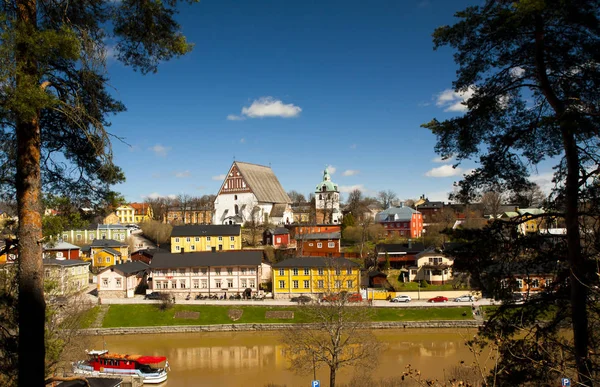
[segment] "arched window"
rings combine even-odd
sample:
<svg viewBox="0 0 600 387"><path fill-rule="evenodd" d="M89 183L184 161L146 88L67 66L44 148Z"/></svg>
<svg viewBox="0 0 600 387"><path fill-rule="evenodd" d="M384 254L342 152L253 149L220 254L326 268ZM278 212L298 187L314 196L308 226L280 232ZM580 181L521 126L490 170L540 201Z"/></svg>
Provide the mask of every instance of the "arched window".
<svg viewBox="0 0 600 387"><path fill-rule="evenodd" d="M322 196L321 193L319 196L319 200L322 200Z"/></svg>
<svg viewBox="0 0 600 387"><path fill-rule="evenodd" d="M234 200L237 200L237 195L234 195Z"/></svg>
<svg viewBox="0 0 600 387"><path fill-rule="evenodd" d="M325 192L326 191L326 187L324 184L322 187L322 192Z"/></svg>
<svg viewBox="0 0 600 387"><path fill-rule="evenodd" d="M239 208L237 204L234 206L235 214L238 215L239 213Z"/></svg>

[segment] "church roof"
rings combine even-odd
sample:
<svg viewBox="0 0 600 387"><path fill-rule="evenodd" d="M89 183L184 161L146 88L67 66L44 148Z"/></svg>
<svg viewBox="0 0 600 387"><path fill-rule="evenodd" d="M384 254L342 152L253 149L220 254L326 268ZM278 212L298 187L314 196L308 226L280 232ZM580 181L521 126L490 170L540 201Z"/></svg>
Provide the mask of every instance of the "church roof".
<svg viewBox="0 0 600 387"><path fill-rule="evenodd" d="M337 184L333 183L331 180L330 175L327 168L326 168L323 173L323 181L316 186L316 191L319 192L335 191L336 192L338 191L338 187Z"/></svg>
<svg viewBox="0 0 600 387"><path fill-rule="evenodd" d="M276 203L291 203L290 199L278 180L273 171L270 167L254 164L236 161L234 162L247 185L249 186L259 202Z"/></svg>

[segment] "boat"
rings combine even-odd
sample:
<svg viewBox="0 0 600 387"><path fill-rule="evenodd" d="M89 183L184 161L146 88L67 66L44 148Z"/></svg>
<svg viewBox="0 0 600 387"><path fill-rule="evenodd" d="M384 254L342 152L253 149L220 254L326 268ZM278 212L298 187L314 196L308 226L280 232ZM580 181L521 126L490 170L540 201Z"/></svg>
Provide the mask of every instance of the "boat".
<svg viewBox="0 0 600 387"><path fill-rule="evenodd" d="M73 372L77 374L81 374L93 376L100 375L109 375L118 376L118 375L139 377L144 384L159 384L163 382L167 379L167 370L169 370L169 365L166 357L160 356L151 356L133 355L110 353L106 350L92 350L86 352L88 356L88 360L81 360L73 363Z"/></svg>

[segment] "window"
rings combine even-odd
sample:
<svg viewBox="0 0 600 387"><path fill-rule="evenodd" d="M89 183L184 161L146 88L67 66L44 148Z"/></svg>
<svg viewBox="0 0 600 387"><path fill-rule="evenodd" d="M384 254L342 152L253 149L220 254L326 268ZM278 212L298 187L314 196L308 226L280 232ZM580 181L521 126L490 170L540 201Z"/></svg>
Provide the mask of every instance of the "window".
<svg viewBox="0 0 600 387"><path fill-rule="evenodd" d="M207 270L206 268L202 268L201 271L202 275L206 275L207 274Z"/></svg>
<svg viewBox="0 0 600 387"><path fill-rule="evenodd" d="M353 274L352 273L352 268L347 268L346 273L349 275Z"/></svg>
<svg viewBox="0 0 600 387"><path fill-rule="evenodd" d="M247 269L245 268L241 268L241 273L242 275L246 275Z"/></svg>
<svg viewBox="0 0 600 387"><path fill-rule="evenodd" d="M228 288L233 288L234 286L233 279L228 279L227 282Z"/></svg>
<svg viewBox="0 0 600 387"><path fill-rule="evenodd" d="M235 249L235 245L233 244L231 244L230 247L230 249Z"/></svg>
<svg viewBox="0 0 600 387"><path fill-rule="evenodd" d="M195 245L191 245L190 248L190 250L193 250L191 251L195 250Z"/></svg>
<svg viewBox="0 0 600 387"><path fill-rule="evenodd" d="M347 288L353 288L353 281L351 280L347 280Z"/></svg>
<svg viewBox="0 0 600 387"><path fill-rule="evenodd" d="M241 279L241 286L242 288L246 288L247 286L247 280L245 279Z"/></svg>
<svg viewBox="0 0 600 387"><path fill-rule="evenodd" d="M172 289L176 289L177 285L176 287L176 281L172 281L171 283L171 287Z"/></svg>
<svg viewBox="0 0 600 387"><path fill-rule="evenodd" d="M199 269L197 268L193 268L192 271L194 275L198 275L199 273Z"/></svg>
<svg viewBox="0 0 600 387"><path fill-rule="evenodd" d="M232 242L235 241L235 237L233 236L231 236L230 238L230 242L231 240Z"/></svg>
<svg viewBox="0 0 600 387"><path fill-rule="evenodd" d="M335 287L339 289L339 287L340 289L342 285L342 281L340 280L335 280Z"/></svg>
<svg viewBox="0 0 600 387"><path fill-rule="evenodd" d="M210 245L206 245L206 251L210 251L211 250L211 246Z"/></svg>
<svg viewBox="0 0 600 387"><path fill-rule="evenodd" d="M185 275L186 270L184 269L179 269L179 274L181 275Z"/></svg>
<svg viewBox="0 0 600 387"><path fill-rule="evenodd" d="M285 273L284 269L279 269L279 275L283 276Z"/></svg>
<svg viewBox="0 0 600 387"><path fill-rule="evenodd" d="M176 251L180 251L180 246L175 246Z"/></svg>
<svg viewBox="0 0 600 387"><path fill-rule="evenodd" d="M335 242L328 242L328 248L335 248Z"/></svg>
<svg viewBox="0 0 600 387"><path fill-rule="evenodd" d="M194 279L193 282L193 287L194 289L198 289L199 287L199 281L198 279Z"/></svg>
<svg viewBox="0 0 600 387"><path fill-rule="evenodd" d="M325 274L324 273L324 269L323 268L319 268L318 270L318 274L321 275Z"/></svg>
<svg viewBox="0 0 600 387"><path fill-rule="evenodd" d="M233 268L228 267L227 270L228 275L232 275L233 273Z"/></svg>
<svg viewBox="0 0 600 387"><path fill-rule="evenodd" d="M318 280L317 282L317 286L320 290L321 289L324 287L324 281L322 280Z"/></svg>
<svg viewBox="0 0 600 387"><path fill-rule="evenodd" d="M340 268L336 268L335 270L335 274L338 275L342 274L341 273L341 269Z"/></svg>
<svg viewBox="0 0 600 387"><path fill-rule="evenodd" d="M66 240L64 241L68 240L68 234L63 234L63 240Z"/></svg>
<svg viewBox="0 0 600 387"><path fill-rule="evenodd" d="M250 279L249 282L249 287L251 288L255 288L255 281L254 279Z"/></svg>
<svg viewBox="0 0 600 387"><path fill-rule="evenodd" d="M202 279L201 282L201 287L204 289L206 289L208 286L207 280L206 279Z"/></svg>
<svg viewBox="0 0 600 387"><path fill-rule="evenodd" d="M221 275L221 270L222 269L219 268L215 269L215 275Z"/></svg>
<svg viewBox="0 0 600 387"><path fill-rule="evenodd" d="M188 236L186 239L186 242L190 242L191 240L190 236L189 238Z"/></svg>
<svg viewBox="0 0 600 387"><path fill-rule="evenodd" d="M315 245L312 243L307 244L311 247Z"/></svg>
<svg viewBox="0 0 600 387"><path fill-rule="evenodd" d="M211 237L209 236L207 236L206 239L207 242L210 242L211 241Z"/></svg>
<svg viewBox="0 0 600 387"><path fill-rule="evenodd" d="M279 282L279 287L280 289L284 289L285 287L285 281L281 280Z"/></svg>
<svg viewBox="0 0 600 387"><path fill-rule="evenodd" d="M218 238L219 241L222 241L223 239L222 235L221 237L220 235Z"/></svg>
<svg viewBox="0 0 600 387"><path fill-rule="evenodd" d="M200 238L199 237L195 237L195 242L199 242L200 240Z"/></svg>
<svg viewBox="0 0 600 387"><path fill-rule="evenodd" d="M518 279L516 280L518 288L521 289L523 288L523 281L522 279Z"/></svg>
<svg viewBox="0 0 600 387"><path fill-rule="evenodd" d="M116 287L120 287L122 286L121 279L122 278L115 278L116 283Z"/></svg>
<svg viewBox="0 0 600 387"><path fill-rule="evenodd" d="M298 275L298 268L293 268L293 275L296 276Z"/></svg>
<svg viewBox="0 0 600 387"><path fill-rule="evenodd" d="M294 289L298 289L299 285L299 281L297 280L293 280L293 287Z"/></svg>
<svg viewBox="0 0 600 387"><path fill-rule="evenodd" d="M277 237L276 239L276 243L279 244L281 243L281 237Z"/></svg>
<svg viewBox="0 0 600 387"><path fill-rule="evenodd" d="M254 275L255 273L255 268L251 268L250 270L250 274Z"/></svg>
<svg viewBox="0 0 600 387"><path fill-rule="evenodd" d="M322 248L322 243L320 242L317 243L317 248Z"/></svg>
<svg viewBox="0 0 600 387"><path fill-rule="evenodd" d="M539 279L532 279L531 282L531 287L533 288L537 288L541 287L539 285Z"/></svg>
<svg viewBox="0 0 600 387"><path fill-rule="evenodd" d="M180 287L181 289L185 289L186 287L186 280L180 280Z"/></svg>
<svg viewBox="0 0 600 387"><path fill-rule="evenodd" d="M111 262L111 258L110 257L106 257L106 263L110 263Z"/></svg>
<svg viewBox="0 0 600 387"><path fill-rule="evenodd" d="M221 280L216 280L215 283L215 287L217 288L221 288Z"/></svg>
<svg viewBox="0 0 600 387"><path fill-rule="evenodd" d="M310 275L310 269L306 268L304 270L304 275Z"/></svg>
<svg viewBox="0 0 600 387"><path fill-rule="evenodd" d="M176 244L177 243L179 242L179 238L177 236L175 239Z"/></svg>
<svg viewBox="0 0 600 387"><path fill-rule="evenodd" d="M310 287L309 282L309 280L304 280L303 283L305 289L308 289Z"/></svg>
<svg viewBox="0 0 600 387"><path fill-rule="evenodd" d="M81 240L81 234L77 234L76 238L78 242L79 241Z"/></svg>

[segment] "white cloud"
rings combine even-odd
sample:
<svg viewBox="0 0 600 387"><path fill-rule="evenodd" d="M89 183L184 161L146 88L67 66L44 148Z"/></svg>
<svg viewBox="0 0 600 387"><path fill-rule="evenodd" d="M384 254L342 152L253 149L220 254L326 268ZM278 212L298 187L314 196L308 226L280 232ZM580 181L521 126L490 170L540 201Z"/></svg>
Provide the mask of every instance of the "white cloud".
<svg viewBox="0 0 600 387"><path fill-rule="evenodd" d="M336 172L337 168L331 165L327 165L326 168L330 174L334 174Z"/></svg>
<svg viewBox="0 0 600 387"><path fill-rule="evenodd" d="M226 176L225 174L221 174L221 175L212 176L212 178L211 179L215 181L220 181L224 180Z"/></svg>
<svg viewBox="0 0 600 387"><path fill-rule="evenodd" d="M450 189L447 191L442 191L428 192L424 195L431 201L441 201L446 202L450 199L448 199L448 195L451 191Z"/></svg>
<svg viewBox="0 0 600 387"><path fill-rule="evenodd" d="M452 155L450 158L446 159L444 159L440 156L437 157L431 160L432 162L437 163L444 163L449 162L453 160L453 159Z"/></svg>
<svg viewBox="0 0 600 387"><path fill-rule="evenodd" d="M358 174L360 172L357 170L347 170L342 173L343 176L353 176Z"/></svg>
<svg viewBox="0 0 600 387"><path fill-rule="evenodd" d="M156 199L161 197L163 196L156 192L154 192L147 195L142 195L142 198Z"/></svg>
<svg viewBox="0 0 600 387"><path fill-rule="evenodd" d="M349 193L357 189L363 192L365 192L365 189L363 184L356 184L358 185L344 186L339 186L339 191L343 193Z"/></svg>
<svg viewBox="0 0 600 387"><path fill-rule="evenodd" d="M247 118L254 118L275 117L290 118L297 117L303 109L293 104L285 104L281 101L269 96L263 97L253 101L249 107L243 107L240 115L235 115L231 114L227 116L227 120L243 120Z"/></svg>
<svg viewBox="0 0 600 387"><path fill-rule="evenodd" d="M245 143L246 142L245 138L241 138L240 141L240 143Z"/></svg>
<svg viewBox="0 0 600 387"><path fill-rule="evenodd" d="M178 195L172 194L166 196L171 199L176 199Z"/></svg>
<svg viewBox="0 0 600 387"><path fill-rule="evenodd" d="M160 144L157 144L152 147L148 149L152 151L158 156L165 157L166 157L168 153L171 149L171 147L166 147Z"/></svg>
<svg viewBox="0 0 600 387"><path fill-rule="evenodd" d="M524 69L520 67L514 67L516 68L511 68L509 71L512 77L516 78L520 78L525 73L525 69Z"/></svg>
<svg viewBox="0 0 600 387"><path fill-rule="evenodd" d="M436 106L443 108L447 112L463 112L467 111L467 106L463 103L469 100L473 95L476 89L472 86L463 92L456 92L450 89L447 89L438 94L436 98Z"/></svg>
<svg viewBox="0 0 600 387"><path fill-rule="evenodd" d="M191 175L189 170L185 170L187 171L175 172L174 171L174 176L177 178L186 178L191 176L189 175Z"/></svg>
<svg viewBox="0 0 600 387"><path fill-rule="evenodd" d="M545 194L549 195L554 187L555 187L555 183L551 182L554 176L553 172L544 173L533 175L531 175L530 180L538 185Z"/></svg>
<svg viewBox="0 0 600 387"><path fill-rule="evenodd" d="M460 175L463 171L461 168L457 167L458 168L453 168L453 166L449 164L434 168L425 173L425 176L432 177L448 177Z"/></svg>

